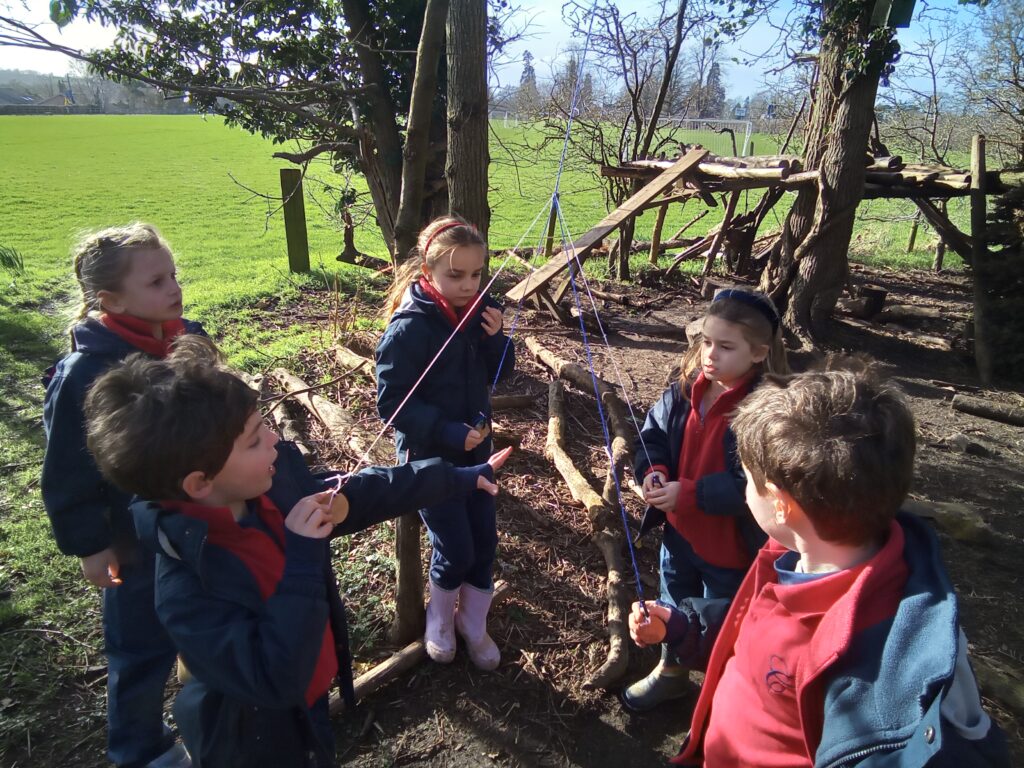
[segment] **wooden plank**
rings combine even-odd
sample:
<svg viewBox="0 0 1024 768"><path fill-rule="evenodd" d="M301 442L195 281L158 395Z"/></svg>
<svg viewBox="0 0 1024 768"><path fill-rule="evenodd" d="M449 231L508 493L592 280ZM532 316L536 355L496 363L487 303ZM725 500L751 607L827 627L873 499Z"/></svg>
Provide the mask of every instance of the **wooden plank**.
<svg viewBox="0 0 1024 768"><path fill-rule="evenodd" d="M691 151L604 218L593 228L579 238L571 247L575 252L577 258L582 262L594 247L612 231L629 218L634 217L643 206L662 194L682 176L696 167L708 152L704 149ZM506 295L510 300L517 302L543 288L556 276L567 268L568 262L563 253L563 257L553 258L510 290Z"/></svg>
<svg viewBox="0 0 1024 768"><path fill-rule="evenodd" d="M957 228L930 200L922 198L913 198L914 202L920 209L928 221L944 241L959 255L966 261L970 262L972 255L972 244L971 239Z"/></svg>

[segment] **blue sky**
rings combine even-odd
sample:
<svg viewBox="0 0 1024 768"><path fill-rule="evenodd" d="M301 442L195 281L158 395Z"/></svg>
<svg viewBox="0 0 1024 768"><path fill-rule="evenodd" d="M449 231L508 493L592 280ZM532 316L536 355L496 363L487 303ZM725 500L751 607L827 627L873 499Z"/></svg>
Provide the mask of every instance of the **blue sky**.
<svg viewBox="0 0 1024 768"><path fill-rule="evenodd" d="M505 58L506 62L495 70L501 84L516 84L520 80L522 52L529 49L534 56L538 78L547 78L572 49L580 47L582 40L573 39L567 26L562 20L561 3L537 0L519 0L525 17L532 22L529 38L511 46ZM762 87L765 63L748 67L728 61L734 57L742 58L742 51L758 52L770 49L775 40L775 33L764 23L753 28L738 44L732 45L725 55L724 77L729 98L742 98L753 94ZM105 46L112 38L114 33L96 25L76 21L61 31L48 20L48 0L25 0L29 11L20 11L18 0L14 0L14 10L20 18L28 18L41 25L39 30L67 45L85 49ZM61 55L0 46L0 68L33 70L63 75L68 69L68 60ZM950 9L959 25L969 29L976 24L973 9L959 7L955 0L917 0L918 12L926 7L933 9ZM618 5L624 14L635 11L644 16L657 4L652 0L619 0ZM913 45L923 32L923 25L915 21L911 28L899 31L900 42L905 48ZM783 12L789 0L782 0L779 13Z"/></svg>

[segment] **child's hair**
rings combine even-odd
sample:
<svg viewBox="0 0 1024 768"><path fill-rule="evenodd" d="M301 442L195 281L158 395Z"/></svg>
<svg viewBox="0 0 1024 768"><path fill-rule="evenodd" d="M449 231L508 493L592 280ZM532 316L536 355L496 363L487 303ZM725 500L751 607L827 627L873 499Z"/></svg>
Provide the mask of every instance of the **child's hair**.
<svg viewBox="0 0 1024 768"><path fill-rule="evenodd" d="M712 301L705 317L717 317L728 322L741 326L744 339L752 346L767 346L768 355L760 365L765 373L786 374L790 372L783 341L779 314L771 300L766 294L751 289L735 288L720 291ZM700 365L703 334L698 334L682 358L679 381L685 392L686 384L692 382Z"/></svg>
<svg viewBox="0 0 1024 768"><path fill-rule="evenodd" d="M97 379L85 402L88 446L104 476L117 487L148 500L186 499L181 484L186 475L198 470L211 477L222 469L247 421L257 407L258 394L222 365L221 356L211 341L199 335L182 335L176 341L171 355L159 361L136 353Z"/></svg>
<svg viewBox="0 0 1024 768"><path fill-rule="evenodd" d="M457 215L446 215L438 218L429 223L419 234L416 247L412 250L406 259L396 270L394 282L385 302L384 316L389 317L397 310L408 287L418 279L424 265L431 269L446 255L450 258L456 248L475 245L483 248L486 256L486 242L478 229Z"/></svg>
<svg viewBox="0 0 1024 768"><path fill-rule="evenodd" d="M116 227L83 234L72 250L72 255L75 275L82 294L81 302L72 323L84 320L91 312L101 310L99 292L120 290L122 281L130 268L129 254L135 249L159 249L171 253L170 248L155 227L146 223L134 222L122 227Z"/></svg>
<svg viewBox="0 0 1024 768"><path fill-rule="evenodd" d="M762 496L768 480L791 495L811 520L818 535L827 542L858 545L882 538L908 492L912 478L916 441L913 415L902 393L893 385L883 380L868 362L849 358L830 358L827 370L784 377L768 376L765 382L742 402L732 423L737 439L739 456Z"/></svg>

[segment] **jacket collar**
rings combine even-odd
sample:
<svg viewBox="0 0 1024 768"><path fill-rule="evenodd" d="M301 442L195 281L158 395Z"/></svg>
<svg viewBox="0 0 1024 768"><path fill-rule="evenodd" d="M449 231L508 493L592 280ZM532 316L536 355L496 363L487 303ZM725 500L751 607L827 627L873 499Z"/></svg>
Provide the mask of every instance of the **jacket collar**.
<svg viewBox="0 0 1024 768"><path fill-rule="evenodd" d="M399 318L419 315L434 318L442 322L451 329L450 320L446 317L441 309L426 293L417 281L407 289L399 306L392 317L390 323ZM485 307L501 307L489 294L484 294L477 304L472 316L466 321L461 330L467 332L481 325L481 310Z"/></svg>

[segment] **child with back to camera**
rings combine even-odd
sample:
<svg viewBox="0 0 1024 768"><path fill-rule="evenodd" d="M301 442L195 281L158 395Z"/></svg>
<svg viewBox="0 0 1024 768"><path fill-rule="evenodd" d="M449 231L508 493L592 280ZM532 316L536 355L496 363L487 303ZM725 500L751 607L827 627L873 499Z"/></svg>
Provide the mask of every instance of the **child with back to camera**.
<svg viewBox="0 0 1024 768"><path fill-rule="evenodd" d="M389 323L376 351L379 414L385 420L393 418L400 461L439 456L459 466L475 464L490 453L490 387L499 370L504 378L514 369L514 348L502 331L502 309L492 297L480 293L480 283L487 256L486 243L476 228L454 215L433 220L419 235L417 248L400 271L388 299ZM495 500L489 494L476 493L467 498L420 510L433 548L429 578L430 599L426 616L425 646L430 657L441 664L452 662L456 649L455 629L464 637L471 660L481 669L492 670L500 663L500 651L485 630L493 590L492 573L497 547ZM443 347L443 352L428 373L427 368Z"/></svg>
<svg viewBox="0 0 1024 768"><path fill-rule="evenodd" d="M199 768L324 768L334 765L334 738L328 711L328 690L337 679L348 707L355 705L345 611L332 572L327 538L352 533L417 508L474 492L497 493L492 476L508 454L508 449L477 466L457 468L437 460L410 463L396 468L367 468L347 480L312 475L294 444L279 441L257 410L258 393L221 365L214 346L204 338L183 338L166 361L135 356L97 381L87 400L88 442L107 478L142 498L131 506L141 541L156 553L156 611L191 675L174 702L175 719L194 762Z"/></svg>
<svg viewBox="0 0 1024 768"><path fill-rule="evenodd" d="M674 606L691 597L731 598L764 539L744 501L744 478L735 452L735 437L729 425L732 412L757 385L763 372L788 372L778 313L766 295L740 288L720 291L715 297L704 320L702 333L683 357L680 376L649 412L635 450L635 476L642 479L644 497L649 506L641 524L641 536L661 523L663 535L660 558L661 599ZM667 701L690 692L688 670L701 667L695 656L664 646L661 659L652 672L623 691L621 699L627 708L641 713Z"/></svg>
<svg viewBox="0 0 1024 768"><path fill-rule="evenodd" d="M182 318L182 294L170 248L153 226L134 222L128 226L103 230L85 236L73 250L74 270L82 295L81 309L70 331L72 351L47 374L43 418L47 441L41 480L42 496L60 552L79 557L87 581L103 589L103 627L108 669L107 688L108 758L122 768L186 768L189 758L163 722L163 693L176 653L153 609L153 557L139 548L128 509L130 495L105 481L86 447L83 407L88 390L102 373L132 353L141 352L156 358L165 357L172 342L183 334L203 334L201 325Z"/></svg>
<svg viewBox="0 0 1024 768"><path fill-rule="evenodd" d="M739 766L900 768L1009 766L1005 737L982 708L959 619L955 591L943 567L936 537L928 525L899 509L912 482L915 447L914 419L901 393L859 363L847 369L769 378L741 404L733 422L746 479L746 500L759 525L769 537L730 605L728 600L689 599L677 606L648 602L649 622L636 602L629 618L631 635L639 645L665 642L691 651L713 647L688 738L674 764L729 768Z"/></svg>

